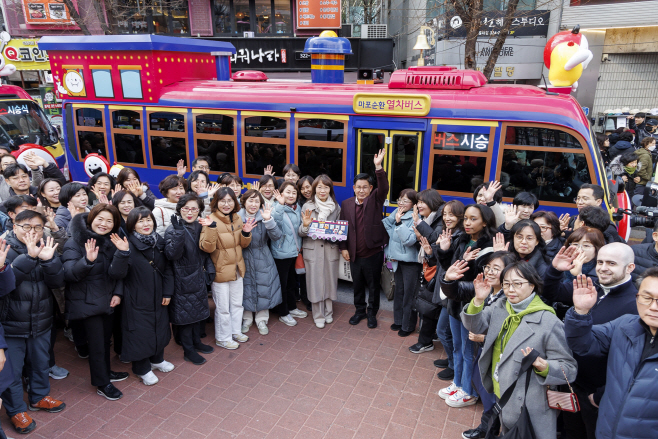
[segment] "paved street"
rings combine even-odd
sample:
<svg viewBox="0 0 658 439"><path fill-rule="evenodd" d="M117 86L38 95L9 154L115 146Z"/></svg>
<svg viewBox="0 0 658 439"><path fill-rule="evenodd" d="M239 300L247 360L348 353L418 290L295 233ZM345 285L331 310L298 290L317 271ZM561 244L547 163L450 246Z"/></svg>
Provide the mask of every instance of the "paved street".
<svg viewBox="0 0 658 439"><path fill-rule="evenodd" d="M482 405L460 409L449 408L435 393L446 383L437 379L433 359L446 356L441 348L419 355L411 354L406 347L415 342L415 337L402 338L389 329L393 313L380 311L379 328L368 331L365 320L355 328L347 324L353 308L347 304L335 303L335 321L322 330L315 328L310 318L301 319L296 327L290 328L271 318L270 335L260 336L254 326L249 333L250 341L234 351L219 349L207 356L209 362L199 367L183 361L181 348L172 342L167 348L165 358L176 365L176 369L168 374L157 372L160 382L152 387L146 387L133 375L116 386L125 393L123 399L112 403L98 396L90 383L87 361L77 357L72 343L60 336L56 348L57 363L70 370L71 375L63 381L52 381L52 396L64 400L68 407L61 413L30 412L39 425L29 438L159 439L236 438L396 438L459 438L461 432L479 422ZM113 370L130 371L130 365L123 364L112 354ZM17 437L4 414L2 420L4 431ZM212 328L209 324L207 342L212 340Z"/></svg>

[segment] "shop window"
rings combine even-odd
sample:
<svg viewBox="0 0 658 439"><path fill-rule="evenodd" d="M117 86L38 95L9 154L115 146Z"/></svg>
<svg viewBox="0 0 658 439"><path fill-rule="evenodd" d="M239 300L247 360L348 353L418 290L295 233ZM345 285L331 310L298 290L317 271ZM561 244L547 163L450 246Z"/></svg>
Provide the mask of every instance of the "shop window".
<svg viewBox="0 0 658 439"><path fill-rule="evenodd" d="M96 108L79 108L73 107L75 112L75 130L78 143L78 156L80 161L89 154L94 153L102 155L109 160L106 144L104 124L104 114L102 109Z"/></svg>
<svg viewBox="0 0 658 439"><path fill-rule="evenodd" d="M136 0L126 4L121 4L121 9L114 27L117 34L154 34L179 35L190 35L189 14L188 0L178 0L174 2L154 2L150 0Z"/></svg>
<svg viewBox="0 0 658 439"><path fill-rule="evenodd" d="M314 178L321 174L327 174L335 184L345 186L346 148L346 142L344 134L345 128L345 123L337 120L318 118L312 119L297 119L296 124L296 162L304 175L309 175Z"/></svg>
<svg viewBox="0 0 658 439"><path fill-rule="evenodd" d="M142 113L138 111L126 110L114 110L112 113L112 131L115 160L119 163L131 166L146 167L144 146L141 125Z"/></svg>
<svg viewBox="0 0 658 439"><path fill-rule="evenodd" d="M175 169L179 160L183 160L187 166L189 162L187 147L186 120L186 116L180 113L166 112L148 112L147 115L149 123L148 127L149 145L149 153L151 157L151 165L153 168L170 169Z"/></svg>
<svg viewBox="0 0 658 439"><path fill-rule="evenodd" d="M235 116L231 114L214 114L195 114L195 157L204 156L210 158L210 172L216 174L225 172L236 173L237 169L237 160L236 147L237 143L236 134L234 129L235 123Z"/></svg>
<svg viewBox="0 0 658 439"><path fill-rule="evenodd" d="M95 69L92 67L91 69L95 95L98 98L102 97L109 98L114 98L114 94L111 73L111 68L103 69Z"/></svg>
<svg viewBox="0 0 658 439"><path fill-rule="evenodd" d="M121 69L120 72L122 86L123 96L126 99L143 99L141 80L141 70L137 69Z"/></svg>
<svg viewBox="0 0 658 439"><path fill-rule="evenodd" d="M242 36L244 32L250 31L262 36L275 35L291 35L293 30L292 23L292 0L213 0L214 28L216 36L229 34Z"/></svg>
<svg viewBox="0 0 658 439"><path fill-rule="evenodd" d="M505 140L505 144L512 145L535 146L546 147L567 148L582 149L581 143L575 137L570 134L560 130L547 128L519 126L507 126Z"/></svg>
<svg viewBox="0 0 658 439"><path fill-rule="evenodd" d="M513 197L520 192L525 191L534 193L540 201L572 203L581 185L585 183L592 183L590 171L585 155L581 153L527 150L506 149L502 155L501 173L500 180L503 185L503 196L508 197Z"/></svg>

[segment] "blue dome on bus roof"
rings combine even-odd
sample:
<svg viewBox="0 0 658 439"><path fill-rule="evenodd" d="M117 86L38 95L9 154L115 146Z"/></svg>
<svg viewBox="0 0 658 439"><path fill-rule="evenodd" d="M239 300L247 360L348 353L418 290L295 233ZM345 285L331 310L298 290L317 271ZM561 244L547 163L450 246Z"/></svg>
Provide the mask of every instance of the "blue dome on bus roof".
<svg viewBox="0 0 658 439"><path fill-rule="evenodd" d="M347 38L337 37L336 33L332 31L324 31L317 37L308 38L305 44L304 53L327 54L352 54L350 41Z"/></svg>

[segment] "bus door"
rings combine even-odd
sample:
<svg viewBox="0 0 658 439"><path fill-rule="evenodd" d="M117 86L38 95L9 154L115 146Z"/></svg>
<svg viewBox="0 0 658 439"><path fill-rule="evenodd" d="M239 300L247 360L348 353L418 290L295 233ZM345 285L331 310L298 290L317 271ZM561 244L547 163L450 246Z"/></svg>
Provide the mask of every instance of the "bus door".
<svg viewBox="0 0 658 439"><path fill-rule="evenodd" d="M397 201L400 193L403 189L410 188L420 190L422 131L410 131L375 129L357 129L356 174L367 173L374 177L375 173L373 159L378 150L385 149L386 153L385 159L382 165L387 172L390 189L387 198L389 207L397 207Z"/></svg>

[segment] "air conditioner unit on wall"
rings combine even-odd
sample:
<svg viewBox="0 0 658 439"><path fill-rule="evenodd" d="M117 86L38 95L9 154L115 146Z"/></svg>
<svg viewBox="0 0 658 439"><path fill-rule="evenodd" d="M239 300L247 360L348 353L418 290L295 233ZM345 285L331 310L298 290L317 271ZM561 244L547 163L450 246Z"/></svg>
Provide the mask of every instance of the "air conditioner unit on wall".
<svg viewBox="0 0 658 439"><path fill-rule="evenodd" d="M367 39L386 38L388 37L387 24L361 24L361 38Z"/></svg>

